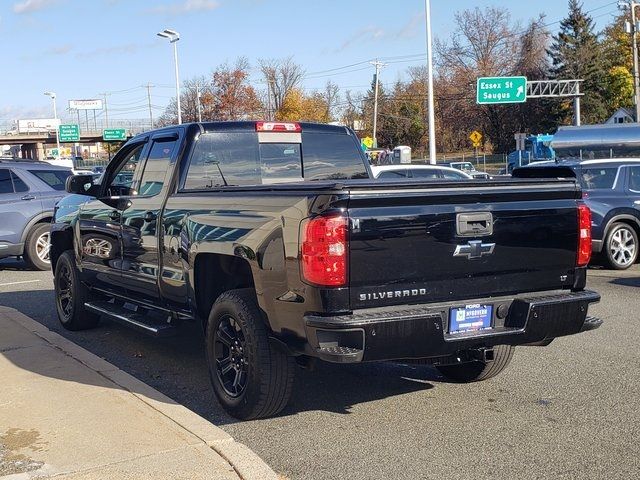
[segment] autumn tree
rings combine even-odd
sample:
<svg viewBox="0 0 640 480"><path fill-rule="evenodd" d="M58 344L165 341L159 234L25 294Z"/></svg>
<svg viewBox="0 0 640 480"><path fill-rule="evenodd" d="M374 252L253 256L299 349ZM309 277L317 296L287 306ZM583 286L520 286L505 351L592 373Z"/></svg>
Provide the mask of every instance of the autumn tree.
<svg viewBox="0 0 640 480"><path fill-rule="evenodd" d="M210 92L204 100L212 104L213 120L236 120L259 117L263 107L253 87L249 83L249 76L250 66L246 58L241 57L236 60L235 65L224 64L220 66L213 72Z"/></svg>
<svg viewBox="0 0 640 480"><path fill-rule="evenodd" d="M602 50L606 71L604 82L603 95L606 104L609 108L609 114L621 107L629 107L633 105L633 82L632 67L633 63L632 48L629 34L625 32L624 22L630 20L630 13L626 12L616 17L613 22L604 29L602 36Z"/></svg>
<svg viewBox="0 0 640 480"><path fill-rule="evenodd" d="M275 116L276 120L283 121L304 121L325 123L328 122L328 105L322 93L317 92L310 95L305 95L300 89L292 88L284 98L280 108L276 111Z"/></svg>

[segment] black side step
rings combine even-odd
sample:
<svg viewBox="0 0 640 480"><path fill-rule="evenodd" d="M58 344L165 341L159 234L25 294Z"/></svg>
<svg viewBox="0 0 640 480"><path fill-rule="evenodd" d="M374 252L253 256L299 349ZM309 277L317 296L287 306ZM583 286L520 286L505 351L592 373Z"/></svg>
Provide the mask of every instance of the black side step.
<svg viewBox="0 0 640 480"><path fill-rule="evenodd" d="M174 335L178 327L167 322L157 321L153 316L140 314L133 310L109 301L85 302L85 308L93 313L107 317L112 320L134 329L140 332L156 337L166 337Z"/></svg>

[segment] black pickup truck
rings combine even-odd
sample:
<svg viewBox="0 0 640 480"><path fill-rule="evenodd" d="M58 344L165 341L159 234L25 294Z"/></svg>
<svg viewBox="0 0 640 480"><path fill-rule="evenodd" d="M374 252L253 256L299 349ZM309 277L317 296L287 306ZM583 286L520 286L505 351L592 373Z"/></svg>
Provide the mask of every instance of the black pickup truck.
<svg viewBox="0 0 640 480"><path fill-rule="evenodd" d="M586 270L591 250L590 213L581 200L580 186L571 180L542 179L375 181L354 132L344 127L306 123L224 122L181 125L144 133L125 143L97 183L89 176L71 176L66 187L71 194L57 205L51 232L51 261L54 269L57 312L64 327L73 330L95 327L101 315L154 335L167 335L187 320L203 325L210 376L218 400L231 415L244 419L274 415L285 406L291 393L296 365L309 366L317 359L338 363L396 360L430 363L451 381L466 382L488 379L506 368L517 345L547 346L554 338L597 328L601 321L586 314L590 304L599 300L599 294L585 290Z"/></svg>

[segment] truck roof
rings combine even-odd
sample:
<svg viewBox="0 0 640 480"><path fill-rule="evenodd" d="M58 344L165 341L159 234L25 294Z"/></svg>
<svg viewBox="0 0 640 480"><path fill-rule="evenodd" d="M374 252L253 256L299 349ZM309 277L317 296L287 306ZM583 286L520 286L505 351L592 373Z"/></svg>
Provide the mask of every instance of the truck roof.
<svg viewBox="0 0 640 480"><path fill-rule="evenodd" d="M180 125L188 129L195 127L199 130L207 132L256 132L256 121L216 121L212 122L193 122ZM301 127L302 133L316 133L349 134L349 130L346 126L332 125L319 123L305 122L274 122L277 123L296 123ZM143 138L148 135L171 129L178 125L169 126L144 132L135 136L132 140Z"/></svg>

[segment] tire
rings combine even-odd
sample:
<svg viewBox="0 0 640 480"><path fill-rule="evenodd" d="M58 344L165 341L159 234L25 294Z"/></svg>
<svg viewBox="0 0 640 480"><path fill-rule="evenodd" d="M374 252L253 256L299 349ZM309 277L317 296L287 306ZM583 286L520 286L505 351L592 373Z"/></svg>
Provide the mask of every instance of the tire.
<svg viewBox="0 0 640 480"><path fill-rule="evenodd" d="M436 367L441 374L448 380L458 383L467 383L486 380L497 375L509 365L516 347L505 345L494 346L494 361L486 363L477 361L453 365L444 365Z"/></svg>
<svg viewBox="0 0 640 480"><path fill-rule="evenodd" d="M80 282L73 255L73 251L67 249L58 259L54 276L54 286L56 301L56 308L59 320L63 327L68 330L75 331L93 328L99 323L99 315L87 311L84 306L85 302L90 299L90 293L88 288Z"/></svg>
<svg viewBox="0 0 640 480"><path fill-rule="evenodd" d="M50 256L50 223L38 223L30 231L26 239L24 250L24 258L29 268L44 271L51 269Z"/></svg>
<svg viewBox="0 0 640 480"><path fill-rule="evenodd" d="M617 270L624 270L629 268L636 262L638 255L638 235L632 226L625 223L617 222L612 224L607 234L605 241L603 254L606 265L612 269Z"/></svg>
<svg viewBox="0 0 640 480"><path fill-rule="evenodd" d="M295 363L293 358L274 348L269 341L268 330L262 313L255 300L255 292L249 289L227 291L217 299L212 308L208 319L206 333L206 348L209 373L215 394L222 407L231 415L242 420L256 419L272 416L280 412L287 404L291 394L295 373Z"/></svg>

